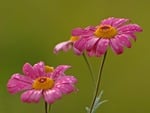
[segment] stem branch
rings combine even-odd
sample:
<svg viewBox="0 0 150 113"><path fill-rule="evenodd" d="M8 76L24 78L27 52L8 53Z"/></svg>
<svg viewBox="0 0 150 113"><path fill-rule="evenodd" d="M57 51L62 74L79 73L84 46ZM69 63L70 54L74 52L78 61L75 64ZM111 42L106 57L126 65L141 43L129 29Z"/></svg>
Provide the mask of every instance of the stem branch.
<svg viewBox="0 0 150 113"><path fill-rule="evenodd" d="M88 59L85 54L86 53L83 53L83 57L87 65L90 72L91 77L93 82L94 83L95 83L95 79L92 69L92 67ZM94 84L94 85L95 85L96 84Z"/></svg>

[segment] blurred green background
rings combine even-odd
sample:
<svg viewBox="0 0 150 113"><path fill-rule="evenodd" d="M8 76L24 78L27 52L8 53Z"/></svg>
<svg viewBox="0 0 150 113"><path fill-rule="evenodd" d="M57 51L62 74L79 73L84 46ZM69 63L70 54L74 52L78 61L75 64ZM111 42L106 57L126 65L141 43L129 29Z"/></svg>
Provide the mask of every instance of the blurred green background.
<svg viewBox="0 0 150 113"><path fill-rule="evenodd" d="M71 29L78 27L84 27L90 25L98 25L102 19L112 16L119 17L130 18L134 23L138 23L144 29L143 33L139 33L137 41L133 43L132 49L125 49L124 54L117 56L111 51L109 51L103 74L101 87L104 91L103 99L109 99L107 103L103 104L97 113L150 113L150 59L150 52L149 39L150 35L148 30L150 25L150 17L148 13L150 11L149 0L127 0L123 1L119 0L73 0L75 1L67 0L1 0L0 3L0 71L0 113L44 113L44 105L42 100L37 104L26 104L21 102L20 98L20 94L11 95L7 92L6 85L8 80L12 74L17 72L22 73L22 67L25 62L33 64L43 60L47 64L54 66L61 64L67 64L72 65L72 68L66 73L74 75L78 78L78 82L77 86L79 91L70 95L65 96L60 100L53 104L51 113L86 113L85 106L89 105L92 98L92 83L90 79L89 72L82 57L75 56L72 51L65 53L62 52L57 55L53 54L53 47L58 43L69 39ZM90 58L95 74L97 74L99 63L102 58Z"/></svg>

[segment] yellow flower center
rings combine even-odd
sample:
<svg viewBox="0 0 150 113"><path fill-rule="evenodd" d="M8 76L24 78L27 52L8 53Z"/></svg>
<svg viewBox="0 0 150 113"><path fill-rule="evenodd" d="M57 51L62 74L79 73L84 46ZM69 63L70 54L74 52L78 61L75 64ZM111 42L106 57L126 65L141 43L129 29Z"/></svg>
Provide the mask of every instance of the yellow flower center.
<svg viewBox="0 0 150 113"><path fill-rule="evenodd" d="M117 29L109 25L102 25L98 27L94 33L97 37L102 38L108 38L106 39L114 38L114 37L117 33Z"/></svg>
<svg viewBox="0 0 150 113"><path fill-rule="evenodd" d="M53 72L54 71L54 67L46 66L45 67L45 72L48 73Z"/></svg>
<svg viewBox="0 0 150 113"><path fill-rule="evenodd" d="M70 41L73 42L77 41L79 38L80 37L75 36L71 36Z"/></svg>
<svg viewBox="0 0 150 113"><path fill-rule="evenodd" d="M35 79L32 85L32 88L36 90L46 90L51 89L54 85L54 80L48 77L40 77L36 79Z"/></svg>

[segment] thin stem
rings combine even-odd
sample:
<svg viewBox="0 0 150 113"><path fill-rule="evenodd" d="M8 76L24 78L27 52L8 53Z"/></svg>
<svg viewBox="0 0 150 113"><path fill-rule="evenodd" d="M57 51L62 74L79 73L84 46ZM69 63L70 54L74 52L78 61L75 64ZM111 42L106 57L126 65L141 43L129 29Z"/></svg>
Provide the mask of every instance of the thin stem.
<svg viewBox="0 0 150 113"><path fill-rule="evenodd" d="M87 65L90 72L91 77L93 82L94 83L95 83L95 79L92 69L92 67L86 55L84 54L86 53L83 53L83 57ZM95 85L96 84L94 84L94 85Z"/></svg>
<svg viewBox="0 0 150 113"><path fill-rule="evenodd" d="M48 113L48 105L46 101L45 104L45 113Z"/></svg>
<svg viewBox="0 0 150 113"><path fill-rule="evenodd" d="M106 53L105 53L101 64L100 67L98 75L98 78L96 83L96 87L94 95L90 109L90 112L88 113L92 113L95 101L96 101L96 97L97 97L100 85L101 80L101 76L102 74L105 61L107 53L107 50Z"/></svg>
<svg viewBox="0 0 150 113"><path fill-rule="evenodd" d="M50 113L51 108L51 104L49 104L49 113Z"/></svg>

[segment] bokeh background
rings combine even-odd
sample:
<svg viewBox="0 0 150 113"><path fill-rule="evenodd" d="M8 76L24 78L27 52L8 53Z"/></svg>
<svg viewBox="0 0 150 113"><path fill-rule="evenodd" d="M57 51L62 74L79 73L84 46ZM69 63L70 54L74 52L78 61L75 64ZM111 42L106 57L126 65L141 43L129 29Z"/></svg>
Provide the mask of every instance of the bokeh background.
<svg viewBox="0 0 150 113"><path fill-rule="evenodd" d="M86 113L85 106L89 106L92 98L93 88L88 69L82 56L75 56L72 50L66 53L62 52L57 55L53 54L53 47L58 43L69 39L71 30L76 27L85 27L89 25L98 25L102 19L112 16L119 17L130 18L133 23L138 23L144 29L143 33L139 33L137 41L133 43L132 49L125 49L124 54L117 56L110 49L109 51L102 77L101 87L104 91L103 99L110 100L101 106L97 113L150 113L150 62L149 58L150 58L149 34L150 18L149 14L150 8L148 0L123 0L125 1L117 0L73 0L75 1L67 0L1 0L0 3L0 113L44 113L44 105L42 100L37 104L26 104L21 102L20 98L20 94L12 95L7 92L6 85L8 80L12 74L17 72L22 73L22 67L25 62L28 62L32 64L42 61L54 67L60 64L67 64L72 65L72 68L66 73L75 75L78 79L77 88L78 86L79 91L70 95L65 96L60 100L53 104L51 113ZM101 58L89 58L93 66L95 76L97 73Z"/></svg>

